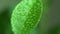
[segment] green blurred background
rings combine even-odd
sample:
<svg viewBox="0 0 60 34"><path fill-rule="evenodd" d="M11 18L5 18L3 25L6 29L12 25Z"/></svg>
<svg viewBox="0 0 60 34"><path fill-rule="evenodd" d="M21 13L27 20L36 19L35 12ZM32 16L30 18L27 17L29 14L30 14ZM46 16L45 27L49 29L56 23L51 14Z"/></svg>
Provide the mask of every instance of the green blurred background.
<svg viewBox="0 0 60 34"><path fill-rule="evenodd" d="M37 33L38 34L40 34L40 30L38 29L44 30L44 33L49 34L59 34L57 33L60 29L60 0L43 0L43 3L45 4L43 5L48 4L48 8L46 13L45 11L47 10L44 9L42 18L41 19L41 20L36 29ZM21 0L0 0L0 34L13 34L11 26L11 22L10 24L11 21L10 20L12 11L14 8ZM45 1L47 1L47 3L44 2Z"/></svg>

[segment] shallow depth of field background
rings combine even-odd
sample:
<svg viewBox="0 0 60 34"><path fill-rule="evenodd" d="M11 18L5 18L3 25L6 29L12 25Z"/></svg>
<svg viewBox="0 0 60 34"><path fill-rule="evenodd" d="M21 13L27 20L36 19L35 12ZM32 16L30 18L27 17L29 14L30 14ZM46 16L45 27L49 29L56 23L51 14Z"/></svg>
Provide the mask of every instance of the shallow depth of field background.
<svg viewBox="0 0 60 34"><path fill-rule="evenodd" d="M16 5L19 3L21 0L0 0L0 34L13 34L13 32L12 32L11 23L10 23L11 13L12 13L12 11ZM45 27L48 34L58 34L56 33L60 29L60 0L52 0L52 1L49 0L50 2L48 2L50 5L49 5L47 13L49 13L47 14L47 18L46 19L47 19L47 24L46 27ZM40 23L39 23L37 28L39 30L40 27L39 26ZM41 22L45 22L42 17L42 18ZM37 34L40 34L39 32ZM52 1L53 1L53 2ZM44 14L43 14L44 15Z"/></svg>

